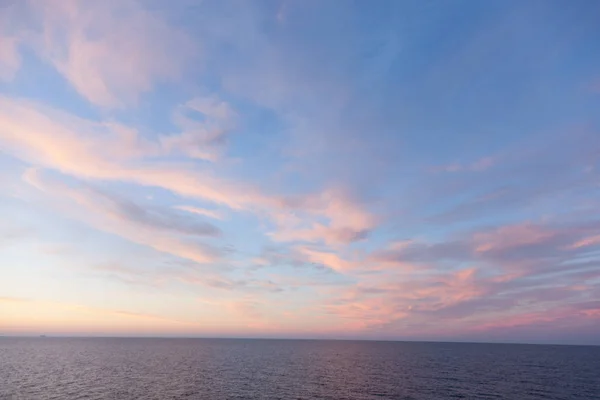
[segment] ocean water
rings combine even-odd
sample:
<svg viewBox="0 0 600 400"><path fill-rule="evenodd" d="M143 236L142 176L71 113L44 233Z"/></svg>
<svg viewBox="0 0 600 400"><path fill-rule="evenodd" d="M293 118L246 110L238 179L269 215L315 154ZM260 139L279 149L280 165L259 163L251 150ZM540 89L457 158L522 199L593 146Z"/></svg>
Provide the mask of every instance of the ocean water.
<svg viewBox="0 0 600 400"><path fill-rule="evenodd" d="M526 345L292 340L181 339L62 338L0 338L0 399L232 399L464 399L505 399L516 400L539 399L600 399L600 347Z"/></svg>

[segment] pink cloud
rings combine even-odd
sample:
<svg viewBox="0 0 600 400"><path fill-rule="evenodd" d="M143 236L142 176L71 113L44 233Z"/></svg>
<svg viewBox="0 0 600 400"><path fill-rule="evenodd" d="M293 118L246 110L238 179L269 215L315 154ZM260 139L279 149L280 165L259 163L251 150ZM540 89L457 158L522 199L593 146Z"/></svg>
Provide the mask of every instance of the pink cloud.
<svg viewBox="0 0 600 400"><path fill-rule="evenodd" d="M295 249L310 262L313 263L324 265L336 271L344 273L344 272L348 272L352 269L358 264L344 259L340 256L333 252L319 251L305 247L300 247Z"/></svg>
<svg viewBox="0 0 600 400"><path fill-rule="evenodd" d="M546 322L552 322L562 318L565 314L553 315L547 312L537 313L524 313L499 319L493 322L476 326L471 330L476 331L488 331L503 328L512 328L536 324Z"/></svg>
<svg viewBox="0 0 600 400"><path fill-rule="evenodd" d="M19 42L17 38L0 36L0 80L11 80L20 66L21 60L18 49ZM0 22L2 22L1 18Z"/></svg>
<svg viewBox="0 0 600 400"><path fill-rule="evenodd" d="M157 144L144 140L131 128L113 123L99 123L75 117L50 108L27 102L0 98L0 138L5 148L15 156L32 164L57 170L76 177L104 180L127 181L149 186L161 187L184 196L201 198L236 209L240 209L252 201L266 201L256 190L237 183L231 183L211 177L207 171L192 170L180 165L163 164L156 162L150 167L139 162L146 157L160 155L164 152Z"/></svg>
<svg viewBox="0 0 600 400"><path fill-rule="evenodd" d="M490 320L510 321L513 315L524 315L526 321L528 313L539 313L538 323L551 321L555 312L566 302L579 304L598 290L593 280L598 277L594 262L562 264L578 259L572 251L580 247L564 246L575 242L579 246L596 246L596 237L584 235L596 231L595 224L569 225L541 225L525 222L460 235L438 243L415 241L392 242L384 249L376 250L355 261L351 272L360 279L356 286L346 289L334 289L325 308L336 317L362 320L354 327L359 332L376 329L381 332L395 332L400 335L423 334L423 329L434 329L439 336L450 332L435 327L434 320L444 320L448 327L463 335L468 334L473 326L484 326ZM595 315L594 309L584 309L578 318ZM455 265L466 265L462 269L447 273L441 272ZM518 319L513 319L515 328L520 323Z"/></svg>
<svg viewBox="0 0 600 400"><path fill-rule="evenodd" d="M9 81L13 79L21 64L20 46L23 38L18 35L12 28L18 20L18 16L16 12L18 6L16 3L12 4L2 4L2 11L0 14L0 81Z"/></svg>
<svg viewBox="0 0 600 400"><path fill-rule="evenodd" d="M358 332L387 332L392 335L429 335L433 330L437 336L455 334L459 337L475 332L490 332L497 328L510 330L560 320L562 306L567 301L575 304L564 316L575 315L579 324L597 315L595 308L585 306L585 301L598 288L592 284L598 273L581 267L583 274L577 274L578 266L559 268L555 265L537 262L537 251L520 253L521 259L504 259L498 254L515 253L515 249L525 246L543 246L538 250L555 257L560 254L563 243L572 243L572 239L593 228L575 226L560 230L551 227L522 223L479 232L466 236L459 241L451 241L446 244L426 245L411 241L390 244L385 252L378 250L366 259L379 260L384 266L387 260L391 266L407 264L413 268L385 268L373 275L363 275L356 286L346 289L335 289L325 308L335 316L360 320L353 328ZM440 272L447 264L440 263L448 256L459 262L475 265L449 273ZM562 271L574 273L565 275L559 281L551 275ZM445 321L443 329L438 325L441 320ZM422 265L416 269L412 261ZM595 238L584 243L595 242Z"/></svg>
<svg viewBox="0 0 600 400"><path fill-rule="evenodd" d="M197 242L177 236L173 222L166 221L164 224L159 221L147 223L140 219L129 216L119 208L118 200L89 189L84 186L76 187L69 186L57 180L47 178L34 169L28 169L24 175L24 180L30 184L58 199L71 201L58 206L67 215L83 221L92 226L103 231L111 233L136 243L148 246L158 251L174 255L203 264L217 261L220 253L215 249ZM202 229L197 231L202 236L204 231L210 237L212 229L206 230ZM188 233L185 228L179 232Z"/></svg>
<svg viewBox="0 0 600 400"><path fill-rule="evenodd" d="M53 109L26 102L0 98L0 140L6 149L19 158L32 164L56 170L79 178L129 182L152 187L160 187L185 197L204 199L237 210L248 210L265 214L276 222L286 221L283 225L278 224L274 237L284 241L304 240L309 242L322 240L329 244L343 244L362 239L378 222L371 213L345 193L338 190L325 190L318 193L292 198L265 194L256 187L240 182L229 181L213 176L209 170L180 164L154 162L151 166L142 162L147 157L155 157L164 154L164 150L159 144L145 140L129 127L114 123L99 123L78 118ZM208 103L216 114L228 113L221 104ZM297 218L288 220L279 216L297 212Z"/></svg>
<svg viewBox="0 0 600 400"><path fill-rule="evenodd" d="M365 265L371 270L382 270L407 271L414 271L424 267L423 266L419 266L404 259L404 253L418 242L411 240L405 241L393 241L384 248L375 250L367 256L363 263Z"/></svg>
<svg viewBox="0 0 600 400"><path fill-rule="evenodd" d="M141 139L133 129L116 123L98 123L78 118L50 108L23 101L0 98L0 139L8 150L16 156L32 163L52 167L62 171L80 176L100 177L114 175L117 163L138 159L147 155L154 155L158 153L157 147Z"/></svg>
<svg viewBox="0 0 600 400"><path fill-rule="evenodd" d="M326 244L331 245L347 244L364 239L377 224L377 218L362 205L357 202L345 192L337 189L329 189L319 193L292 199L284 199L281 204L283 209L311 215L318 218L325 218L323 222L316 221L308 223L303 218L278 217L274 220L278 223L278 230L273 236L274 240L285 241L304 241L309 242L322 241Z"/></svg>
<svg viewBox="0 0 600 400"><path fill-rule="evenodd" d="M598 308L596 309L584 310L580 312L587 317L592 318L600 319L600 308Z"/></svg>
<svg viewBox="0 0 600 400"><path fill-rule="evenodd" d="M473 331L492 331L500 329L515 328L533 326L537 326L552 323L559 321L569 321L576 324L585 323L600 318L600 308L580 309L577 304L572 306L558 306L552 309L542 311L530 312L522 312L504 316L501 318L496 318L494 321L481 324L477 324L469 329Z"/></svg>
<svg viewBox="0 0 600 400"><path fill-rule="evenodd" d="M342 290L326 307L329 312L342 318L357 319L363 321L356 329L388 326L404 321L414 320L419 314L441 310L482 296L487 292L487 288L476 280L477 269L470 268L446 274L425 275L418 278L410 274L404 275L403 279L392 279L388 276L381 277L370 288L363 283L351 288Z"/></svg>
<svg viewBox="0 0 600 400"><path fill-rule="evenodd" d="M198 300L202 305L207 305L216 310L221 314L224 321L235 321L235 325L256 330L263 330L267 331L273 328L274 322L281 322L271 316L269 312L269 308L265 302L255 296L240 296L242 297L212 299L204 298Z"/></svg>
<svg viewBox="0 0 600 400"><path fill-rule="evenodd" d="M484 282L475 282L472 270L465 270L438 280L424 281L412 281L405 285L383 285L379 288L350 289L341 297L333 299L325 307L328 313L343 320L349 319L357 322L345 327L361 334L377 331L381 335L389 335L399 337L463 337L473 334L503 332L508 335L522 328L538 329L542 325L550 327L557 323L579 325L593 324L600 316L597 306L580 303L566 308L551 296L546 299L542 298L528 305L518 305L528 297L518 294L512 295L522 297L519 301L507 298L496 298Z"/></svg>
<svg viewBox="0 0 600 400"><path fill-rule="evenodd" d="M472 238L475 252L482 253L493 251L502 251L521 246L538 244L553 238L557 235L557 232L529 223L510 225L501 227L492 231L476 233Z"/></svg>
<svg viewBox="0 0 600 400"><path fill-rule="evenodd" d="M568 246L569 249L576 249L586 247L596 246L600 245L600 235L593 235L595 236L586 237L580 240L579 240Z"/></svg>
<svg viewBox="0 0 600 400"><path fill-rule="evenodd" d="M210 217L208 218L219 219L223 219L223 216L219 212L215 210L211 210L198 207L182 205L178 206L176 206L173 208L180 210L190 213Z"/></svg>
<svg viewBox="0 0 600 400"><path fill-rule="evenodd" d="M33 0L30 4L32 13L42 19L42 34L35 39L34 46L75 88L79 93L93 103L106 107L122 107L136 103L139 94L150 91L156 82L176 79L181 73L187 61L197 50L188 36L174 28L169 26L153 12L143 9L136 0L111 0L99 2L89 2L74 0L63 1L57 0L47 1Z"/></svg>
<svg viewBox="0 0 600 400"><path fill-rule="evenodd" d="M350 322L344 324L345 329L356 331L363 331L372 327L385 325L391 321L399 321L409 316L410 312L409 307L402 307L390 302L385 297L374 296L361 299L357 299L355 294L349 291L344 297L324 306L327 313L334 317L340 318L343 324L347 320Z"/></svg>

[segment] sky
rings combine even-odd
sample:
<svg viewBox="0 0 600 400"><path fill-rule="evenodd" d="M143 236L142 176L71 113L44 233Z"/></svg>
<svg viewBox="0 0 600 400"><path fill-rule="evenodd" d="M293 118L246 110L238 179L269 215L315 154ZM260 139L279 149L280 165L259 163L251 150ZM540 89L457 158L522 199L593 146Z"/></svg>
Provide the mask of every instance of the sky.
<svg viewBox="0 0 600 400"><path fill-rule="evenodd" d="M71 335L253 337L474 341L600 344L600 4L596 1L379 0L375 1L117 0L0 0L0 335Z"/></svg>

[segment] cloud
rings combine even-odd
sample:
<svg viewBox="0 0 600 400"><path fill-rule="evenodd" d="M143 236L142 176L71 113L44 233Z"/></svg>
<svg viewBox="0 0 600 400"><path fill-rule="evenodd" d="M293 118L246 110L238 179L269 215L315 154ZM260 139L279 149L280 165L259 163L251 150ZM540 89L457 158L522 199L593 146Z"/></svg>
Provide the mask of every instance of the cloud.
<svg viewBox="0 0 600 400"><path fill-rule="evenodd" d="M80 184L76 186L68 185L56 179L52 179L44 176L37 169L28 169L24 175L24 180L39 189L59 199L66 199L79 207L75 209L68 203L62 207L63 212L96 228L122 237L133 242L148 246L156 250L200 263L211 263L217 261L221 255L221 251L204 243L197 241L194 237L218 236L221 232L211 224L204 222L191 221L174 214L170 210L157 208L151 210L145 209L134 203L104 192L99 191L87 185ZM188 238L183 235L192 236Z"/></svg>
<svg viewBox="0 0 600 400"><path fill-rule="evenodd" d="M503 226L496 229L488 231L478 232L473 235L474 249L476 253L483 253L496 251L498 252L511 251L518 247L537 245L545 242L555 237L557 232L529 223L522 224Z"/></svg>
<svg viewBox="0 0 600 400"><path fill-rule="evenodd" d="M514 315L488 323L474 326L471 330L484 332L525 327L535 326L544 328L555 325L554 323L561 321L560 326L571 325L580 325L583 323L589 323L596 324L599 317L600 303L596 301L572 305L560 306L549 312L545 310L536 312L525 313Z"/></svg>
<svg viewBox="0 0 600 400"><path fill-rule="evenodd" d="M183 211L194 214L205 216L211 218L220 220L224 218L223 217L218 211L206 209L198 207L184 205L180 205L178 206L174 206L174 208Z"/></svg>
<svg viewBox="0 0 600 400"><path fill-rule="evenodd" d="M32 19L41 18L41 34L34 39L34 47L46 59L69 81L78 92L92 103L105 107L124 107L137 103L140 94L151 91L157 82L175 80L180 76L188 60L196 54L197 48L186 34L167 24L157 13L143 8L139 2L132 0L111 0L99 2L90 2L75 0L55 0L49 1L33 0L29 3Z"/></svg>
<svg viewBox="0 0 600 400"><path fill-rule="evenodd" d="M165 189L181 196L205 200L239 211L245 210L265 215L275 222L276 231L272 237L282 241L323 241L328 244L348 244L365 238L377 225L377 219L359 202L341 189L328 189L306 195L286 196L266 194L257 187L243 182L228 181L214 176L205 168L180 162L155 161L147 162L146 158L161 155L161 147L139 136L134 129L115 123L99 123L75 117L56 110L29 102L0 98L0 146L11 154L29 163L59 171L77 178L126 182ZM218 104L216 113L227 113ZM285 218L291 213L298 213L295 218Z"/></svg>
<svg viewBox="0 0 600 400"><path fill-rule="evenodd" d="M213 225L206 222L183 217L165 208L146 206L143 207L131 201L94 189L88 189L90 195L96 197L99 204L102 204L108 212L120 219L128 220L137 224L153 229L185 235L205 237L216 237L221 235L221 231Z"/></svg>
<svg viewBox="0 0 600 400"><path fill-rule="evenodd" d="M302 228L284 227L277 230L272 236L276 241L291 242L323 242L329 245L344 244L349 244L364 239L368 236L369 229L355 229L348 227L329 227L319 223L314 223L309 228Z"/></svg>
<svg viewBox="0 0 600 400"><path fill-rule="evenodd" d="M576 249L584 247L595 247L600 246L600 235L594 235L592 236L583 238L570 245L569 248L574 249Z"/></svg>
<svg viewBox="0 0 600 400"><path fill-rule="evenodd" d="M2 11L0 14L0 81L9 81L13 79L21 64L20 46L23 38L18 36L11 28L19 18L18 12L18 5L15 3L2 5Z"/></svg>
<svg viewBox="0 0 600 400"><path fill-rule="evenodd" d="M555 283L553 287L543 288L525 288L519 291L512 290L510 285L495 285L484 277L484 272L468 269L451 274L438 273L426 278L410 278L402 283L381 284L374 287L359 286L354 289L340 291L344 294L331 300L325 304L325 309L330 313L341 318L358 321L353 329L359 332L377 332L381 335L398 335L395 337L427 337L433 328L438 338L456 331L458 337L464 337L474 330L493 330L492 325L487 326L488 321L494 321L495 326L500 326L498 321L514 321L504 325L513 326L517 320L519 325L534 325L536 320L528 317L532 314L550 317L566 303L573 303L573 308L584 307L589 289L584 290ZM595 315L593 311L577 313L579 321L589 320L589 314Z"/></svg>
<svg viewBox="0 0 600 400"><path fill-rule="evenodd" d="M174 111L174 123L182 129L181 133L161 137L160 141L163 148L170 153L179 153L194 158L214 161L218 159L229 134L235 127L237 115L227 103L213 97L196 97ZM188 115L190 111L200 113L204 119L199 120Z"/></svg>
<svg viewBox="0 0 600 400"><path fill-rule="evenodd" d="M473 223L485 218L510 216L517 213L527 212L536 215L542 207L561 202L560 209L579 208L581 199L577 194L583 190L593 188L598 179L598 174L588 167L595 165L600 145L598 132L592 127L569 126L554 133L541 137L522 139L508 147L493 159L502 160L491 168L476 174L435 174L420 182L413 194L407 212L416 214L422 217L421 222L433 225L459 223L464 220ZM423 210L436 210L424 215Z"/></svg>
<svg viewBox="0 0 600 400"><path fill-rule="evenodd" d="M421 263L440 263L448 261L454 264L463 262L483 263L493 267L514 265L514 269L520 269L525 272L524 263L556 263L576 260L578 256L587 250L582 244L586 244L592 247L600 244L593 240L594 236L589 237L600 228L598 221L585 221L576 220L568 222L540 223L526 222L515 224L510 224L493 227L483 227L454 234L445 240L431 243L423 242L413 242L393 254L398 261Z"/></svg>
<svg viewBox="0 0 600 400"><path fill-rule="evenodd" d="M342 273L351 271L350 270L357 265L350 261L345 260L337 254L333 252L321 251L304 247L298 247L297 250L303 258L312 263L325 266Z"/></svg>
<svg viewBox="0 0 600 400"><path fill-rule="evenodd" d="M3 149L13 155L31 163L51 167L77 176L101 178L113 174L117 163L138 159L146 155L156 154L157 150L153 145L140 138L136 131L116 123L99 123L82 119L54 109L25 101L1 97L0 102L0 137Z"/></svg>
<svg viewBox="0 0 600 400"><path fill-rule="evenodd" d="M600 244L591 233L599 231L597 221L576 221L558 224L535 224L530 222L486 228L455 234L440 242L406 241L390 244L386 250L374 250L360 265L371 265L378 274L360 275L360 280L351 287L333 288L329 299L324 306L326 311L341 318L357 321L348 327L360 332L378 331L383 334L422 335L445 319L451 329L462 338L474 330L492 331L495 321L514 321L504 327L528 325L532 327L545 316L553 320L552 316L568 303L572 310L587 306L590 299L594 299L600 289L600 272L596 250L600 249ZM595 311L573 313L576 324L584 324L596 315ZM451 333L438 330L438 336Z"/></svg>
<svg viewBox="0 0 600 400"><path fill-rule="evenodd" d="M398 242L393 242L384 247L376 249L370 253L362 263L370 269L375 271L380 270L413 271L425 267L414 264L409 261L410 257L406 257L406 250L414 247L417 242L411 241L396 241Z"/></svg>
<svg viewBox="0 0 600 400"><path fill-rule="evenodd" d="M263 310L264 306L264 302L258 299L254 296L246 296L241 298L217 300L199 299L201 303L217 308L228 314L233 318L244 321L252 326L264 326L266 316Z"/></svg>
<svg viewBox="0 0 600 400"><path fill-rule="evenodd" d="M103 180L126 181L147 186L161 187L184 196L201 198L236 209L240 208L252 200L261 201L261 195L254 189L231 183L211 177L207 171L199 171L179 162L171 163L156 161L149 164L144 162L145 157L160 155L160 149L155 144L140 137L135 130L119 124L111 123L99 123L72 116L63 112L29 102L0 98L0 138L3 150L29 163L57 170L76 177Z"/></svg>
<svg viewBox="0 0 600 400"><path fill-rule="evenodd" d="M109 279L125 285L149 287L153 290L160 290L164 292L169 290L180 291L182 284L192 287L202 287L206 289L231 290L244 286L227 277L224 273L225 267L218 270L207 264L200 264L192 260L185 262L165 262L156 267L149 267L150 262L126 264L120 260L113 262L95 264L90 272L93 278Z"/></svg>
<svg viewBox="0 0 600 400"><path fill-rule="evenodd" d="M327 224L316 221L311 223L302 218L285 215L274 215L278 230L271 236L276 240L281 241L322 242L329 245L344 244L349 244L366 238L377 225L376 217L347 193L338 189L329 189L316 194L285 199L282 205L284 210L295 211L319 217L323 217L329 220Z"/></svg>
<svg viewBox="0 0 600 400"><path fill-rule="evenodd" d="M264 246L257 257L255 257L251 260L253 268L258 269L265 267L271 267L282 268L286 267L299 268L307 268L313 266L319 268L324 268L323 265L311 263L301 252L286 244L275 245L269 244L271 245Z"/></svg>
<svg viewBox="0 0 600 400"><path fill-rule="evenodd" d="M7 81L12 79L19 68L21 63L21 60L18 48L19 42L17 38L11 37L0 36L0 80L4 80Z"/></svg>
<svg viewBox="0 0 600 400"><path fill-rule="evenodd" d="M338 278L343 277L360 280L363 275L376 274L387 272L399 274L413 272L424 267L423 266L404 261L399 248L392 245L385 249L376 248L371 251L359 251L345 246L332 248L324 245L292 244L286 244L266 246L259 256L252 260L256 267L275 267L279 268L290 267L307 270L311 269L327 273L336 272L330 276ZM329 282L328 285L336 285L336 282ZM312 280L309 285L317 285ZM319 280L325 281L323 277Z"/></svg>

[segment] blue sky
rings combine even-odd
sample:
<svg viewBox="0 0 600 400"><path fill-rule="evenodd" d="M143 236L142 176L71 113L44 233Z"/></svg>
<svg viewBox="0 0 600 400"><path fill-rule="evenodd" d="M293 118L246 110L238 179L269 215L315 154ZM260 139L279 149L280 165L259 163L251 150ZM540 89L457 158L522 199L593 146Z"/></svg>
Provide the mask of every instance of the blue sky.
<svg viewBox="0 0 600 400"><path fill-rule="evenodd" d="M359 338L597 343L600 332L599 201L600 107L600 8L596 2L522 1L171 1L5 1L0 16L0 253L0 332L11 334L77 334Z"/></svg>

